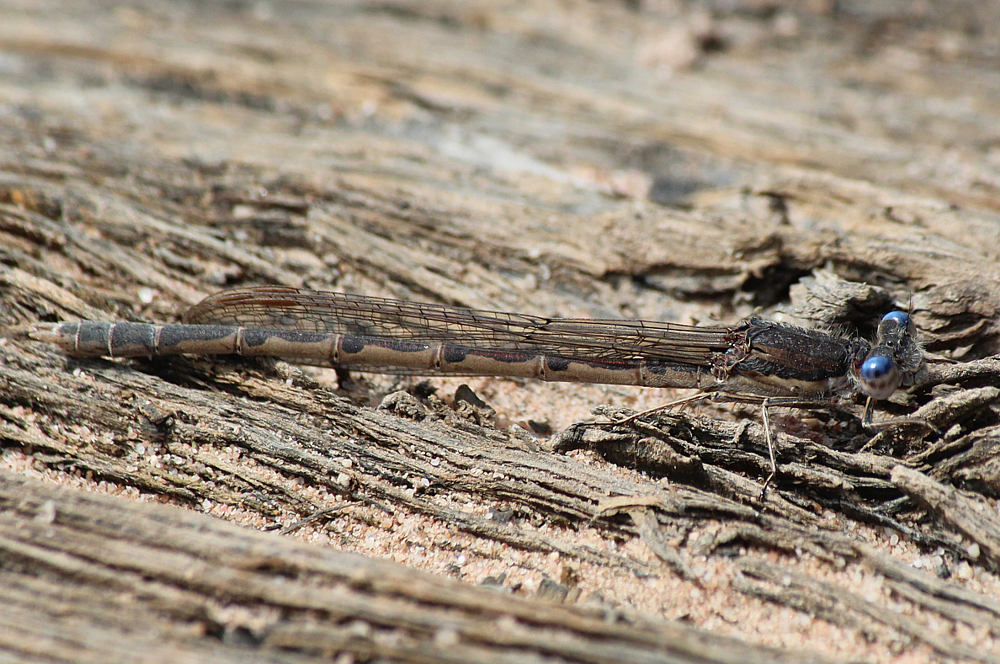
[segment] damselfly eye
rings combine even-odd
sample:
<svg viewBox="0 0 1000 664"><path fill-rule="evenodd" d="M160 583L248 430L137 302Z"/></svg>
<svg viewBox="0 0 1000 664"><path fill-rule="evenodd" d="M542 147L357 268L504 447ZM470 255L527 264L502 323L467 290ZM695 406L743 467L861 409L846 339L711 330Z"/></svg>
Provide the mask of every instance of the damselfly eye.
<svg viewBox="0 0 1000 664"><path fill-rule="evenodd" d="M882 355L875 355L865 360L859 371L859 381L861 389L869 396L877 400L887 399L894 393L900 382L900 370L892 358Z"/></svg>
<svg viewBox="0 0 1000 664"><path fill-rule="evenodd" d="M893 369L893 363L890 358L883 356L875 356L865 361L860 370L860 375L863 380L868 381L875 381L880 379L891 373Z"/></svg>
<svg viewBox="0 0 1000 664"><path fill-rule="evenodd" d="M914 322L910 316L904 312L900 311L893 311L884 316L881 322L884 323L891 321L898 323L900 325L905 326L908 331L913 332L915 328Z"/></svg>

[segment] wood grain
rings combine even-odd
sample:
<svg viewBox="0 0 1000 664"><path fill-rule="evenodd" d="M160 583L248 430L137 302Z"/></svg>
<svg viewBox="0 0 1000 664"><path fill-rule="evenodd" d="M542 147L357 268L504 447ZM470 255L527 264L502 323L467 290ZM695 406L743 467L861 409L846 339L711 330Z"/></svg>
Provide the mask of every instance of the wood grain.
<svg viewBox="0 0 1000 664"><path fill-rule="evenodd" d="M994 3L788 3L530 2L230 3L45 0L0 6L0 583L15 612L0 612L1 647L21 661L273 660L408 661L759 661L1000 659L996 523L1000 305L1000 162L996 158L1000 81L995 75L999 19ZM587 406L618 414L672 398L617 388L478 381L473 395L449 382L331 376L274 362L71 360L23 335L33 322L78 319L173 321L208 293L234 284L283 284L544 315L735 321L754 312L865 335L891 307L911 311L932 360L929 380L887 403L879 419L916 416L931 426L903 422L871 436L858 427L856 403L776 416L777 478L761 501L769 461L757 410L704 405L695 413L663 413L625 426L592 426Z"/></svg>

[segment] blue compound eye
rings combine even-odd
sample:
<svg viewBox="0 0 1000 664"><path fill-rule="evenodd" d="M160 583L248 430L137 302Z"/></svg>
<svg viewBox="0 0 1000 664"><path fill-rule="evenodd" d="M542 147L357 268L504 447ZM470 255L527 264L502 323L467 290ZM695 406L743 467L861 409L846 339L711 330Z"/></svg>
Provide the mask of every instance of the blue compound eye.
<svg viewBox="0 0 1000 664"><path fill-rule="evenodd" d="M910 316L904 312L898 311L894 311L887 314L883 317L882 322L885 322L891 320L895 321L903 325L909 325L910 321Z"/></svg>
<svg viewBox="0 0 1000 664"><path fill-rule="evenodd" d="M876 400L887 399L895 392L900 382L900 371L891 358L883 355L877 355L868 358L859 369L859 381L862 391Z"/></svg>
<svg viewBox="0 0 1000 664"><path fill-rule="evenodd" d="M893 368L893 363L889 358L882 356L875 356L865 361L860 370L860 377L866 381L872 381L880 379L892 372Z"/></svg>

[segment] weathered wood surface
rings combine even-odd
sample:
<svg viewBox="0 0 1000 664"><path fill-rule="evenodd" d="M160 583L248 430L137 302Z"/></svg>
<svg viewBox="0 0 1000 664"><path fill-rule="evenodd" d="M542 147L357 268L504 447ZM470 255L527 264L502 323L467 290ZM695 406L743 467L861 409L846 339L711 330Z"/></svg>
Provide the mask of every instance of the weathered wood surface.
<svg viewBox="0 0 1000 664"><path fill-rule="evenodd" d="M157 658L173 661L323 661L336 651L380 661L482 662L566 661L624 662L679 661L807 661L777 651L715 636L680 625L623 620L613 612L527 600L331 548L306 545L173 508L60 489L3 471L1 490L5 613L0 639L6 654L47 661L146 661Z"/></svg>
<svg viewBox="0 0 1000 664"><path fill-rule="evenodd" d="M398 661L499 661L549 657L559 661L774 661L778 647L789 661L847 657L1000 660L1000 486L998 405L1000 333L1000 162L996 157L1000 80L995 76L1000 19L991 3L930 3L919 16L895 5L837 3L836 10L640 3L116 3L95 1L0 4L0 326L0 426L5 472L0 475L0 596L16 599L18 611L0 612L0 642L17 660L138 661L160 658L309 660L331 654ZM277 363L71 360L16 333L30 322L75 318L177 320L182 309L226 284L300 285L540 314L734 320L758 307L865 333L890 305L911 309L935 362L930 381L887 407L890 415L918 414L937 428L898 425L868 440L850 412L835 410L787 417L777 438L779 476L761 503L768 454L755 415L735 423L683 413L615 429L581 426L586 404L643 407L664 397L617 388L512 386L512 381L478 382L497 418L448 387L433 395L414 382L368 379L339 392L333 379ZM529 434L511 421L565 430L556 438ZM410 568L336 552L337 548L395 558ZM117 495L113 498L54 490L52 482ZM191 511L220 515L247 527L239 531ZM666 618L686 619L721 636L707 636ZM173 503L176 509L138 505L127 497ZM523 598L468 586L486 582ZM284 540L251 529L285 529Z"/></svg>

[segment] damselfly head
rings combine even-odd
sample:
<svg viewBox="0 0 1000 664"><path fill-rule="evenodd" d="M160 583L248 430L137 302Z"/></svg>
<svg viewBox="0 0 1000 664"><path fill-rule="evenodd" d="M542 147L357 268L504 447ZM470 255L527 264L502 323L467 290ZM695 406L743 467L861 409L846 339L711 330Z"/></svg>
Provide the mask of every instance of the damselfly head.
<svg viewBox="0 0 1000 664"><path fill-rule="evenodd" d="M902 384L911 384L915 373L923 366L923 355L915 337L915 324L911 316L901 311L894 311L885 315L879 323L877 337L870 352L860 367L857 376L860 388L867 395L876 400L888 399Z"/></svg>

